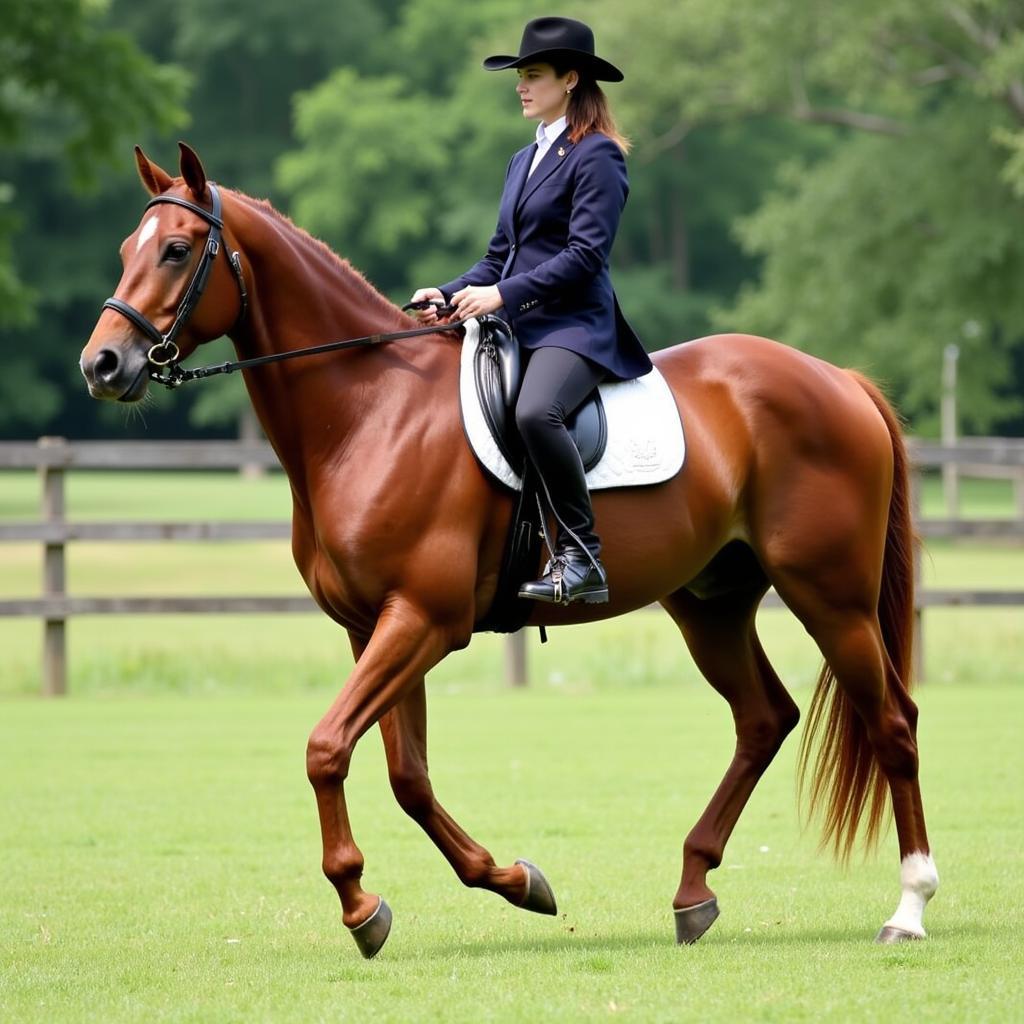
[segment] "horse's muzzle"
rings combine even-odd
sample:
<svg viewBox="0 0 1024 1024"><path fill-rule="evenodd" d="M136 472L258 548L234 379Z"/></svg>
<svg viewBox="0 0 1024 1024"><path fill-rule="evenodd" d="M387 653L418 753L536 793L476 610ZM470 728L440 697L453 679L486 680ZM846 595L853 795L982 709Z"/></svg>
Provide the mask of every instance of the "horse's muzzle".
<svg viewBox="0 0 1024 1024"><path fill-rule="evenodd" d="M129 403L139 401L147 392L150 366L145 353L136 346L108 344L91 353L88 346L80 361L80 367L92 397L103 400L114 400Z"/></svg>

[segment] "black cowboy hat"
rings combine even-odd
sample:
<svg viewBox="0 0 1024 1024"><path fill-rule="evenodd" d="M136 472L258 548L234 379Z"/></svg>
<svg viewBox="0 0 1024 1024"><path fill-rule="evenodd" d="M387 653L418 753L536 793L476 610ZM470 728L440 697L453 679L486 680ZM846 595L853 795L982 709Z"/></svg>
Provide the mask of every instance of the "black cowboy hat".
<svg viewBox="0 0 1024 1024"><path fill-rule="evenodd" d="M488 70L501 70L543 61L548 62L555 57L567 58L572 66L598 80L616 82L624 80L622 72L609 62L595 55L594 37L591 29L585 24L574 19L559 17L541 17L528 22L524 29L518 56L497 55L486 58L482 65Z"/></svg>

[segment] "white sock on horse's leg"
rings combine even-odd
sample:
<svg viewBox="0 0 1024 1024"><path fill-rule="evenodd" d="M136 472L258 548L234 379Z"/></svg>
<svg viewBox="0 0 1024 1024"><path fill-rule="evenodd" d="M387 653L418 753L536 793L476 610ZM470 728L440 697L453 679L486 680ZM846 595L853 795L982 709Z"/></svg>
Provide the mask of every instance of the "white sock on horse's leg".
<svg viewBox="0 0 1024 1024"><path fill-rule="evenodd" d="M930 853L915 852L904 857L901 863L901 877L902 895L896 911L883 927L897 928L922 939L926 935L923 925L923 915L925 906L937 889L939 880L935 865Z"/></svg>

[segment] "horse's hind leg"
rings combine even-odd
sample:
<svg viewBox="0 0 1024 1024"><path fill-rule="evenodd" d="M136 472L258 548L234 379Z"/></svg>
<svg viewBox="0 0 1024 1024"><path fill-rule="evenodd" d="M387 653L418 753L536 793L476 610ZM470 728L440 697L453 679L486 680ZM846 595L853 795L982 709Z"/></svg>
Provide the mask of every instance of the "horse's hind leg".
<svg viewBox="0 0 1024 1024"><path fill-rule="evenodd" d="M880 942L923 937L922 913L939 880L930 854L918 778L917 709L908 692L913 628L913 542L908 500L907 461L894 418L879 395L872 396L889 428L887 437L878 436L875 449L868 442L876 428L866 423L856 449L847 448L826 472L791 473L784 491L761 495L762 520L755 524L761 562L780 596L816 641L827 663L813 698L801 770L807 771L809 745L816 733L822 734L810 788L812 808L823 806L825 834L841 857L849 854L865 813L868 844L878 837L888 784L899 843L903 894L897 913L882 927ZM892 451L892 481L885 479L885 448ZM828 515L814 514L827 501Z"/></svg>
<svg viewBox="0 0 1024 1024"><path fill-rule="evenodd" d="M487 889L500 895L517 906L540 913L556 914L554 897L542 873L530 862L520 861L510 867L498 867L489 852L469 836L448 814L435 798L428 774L427 755L427 726L425 688L422 678L380 721L392 788L399 804L424 830L452 866L460 880L467 886Z"/></svg>
<svg viewBox="0 0 1024 1024"><path fill-rule="evenodd" d="M901 859L902 896L895 914L883 925L877 940L885 943L925 937L922 912L939 885L937 872L930 851L918 778L917 711L886 650L877 613L865 609L871 602L846 603L826 586L816 586L813 573L789 575L775 581L780 593L816 640L841 691L835 694L811 792L827 798L826 829L840 852L849 852L861 812L874 789L875 767L882 772L891 797ZM877 833L882 806L880 796L869 810L868 840ZM846 579L856 578L856 567L851 565ZM831 779L829 787L817 780Z"/></svg>
<svg viewBox="0 0 1024 1024"><path fill-rule="evenodd" d="M684 842L682 880L673 902L678 942L694 943L718 917L717 902L706 880L707 872L719 866L727 840L758 781L799 717L799 710L772 669L755 632L755 614L765 589L761 584L751 589L703 599L682 589L661 602L679 626L699 670L730 705L737 733L734 756L712 799Z"/></svg>

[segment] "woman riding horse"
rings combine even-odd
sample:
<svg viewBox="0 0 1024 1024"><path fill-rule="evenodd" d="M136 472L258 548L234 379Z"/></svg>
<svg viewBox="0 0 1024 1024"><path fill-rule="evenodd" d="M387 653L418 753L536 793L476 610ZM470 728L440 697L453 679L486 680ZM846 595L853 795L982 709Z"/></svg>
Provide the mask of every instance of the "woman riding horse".
<svg viewBox="0 0 1024 1024"><path fill-rule="evenodd" d="M587 25L565 17L542 17L526 24L518 56L496 55L483 61L488 70L518 68L517 88L525 118L538 120L536 143L517 152L508 164L497 227L485 256L468 271L443 286L415 291L412 302L452 302L461 318L499 311L514 324L520 345L530 353L516 408L516 421L530 460L538 473L558 526L556 546L542 579L523 584L519 596L542 601L605 603L609 593L582 460L564 423L604 380L632 379L650 372L651 361L620 311L609 279L608 260L629 187L623 155L629 146L617 131L598 81L622 81L623 75L615 66L595 55L593 33ZM424 323L435 322L437 311L431 305L417 314Z"/></svg>

